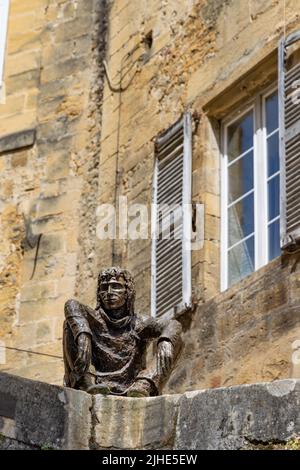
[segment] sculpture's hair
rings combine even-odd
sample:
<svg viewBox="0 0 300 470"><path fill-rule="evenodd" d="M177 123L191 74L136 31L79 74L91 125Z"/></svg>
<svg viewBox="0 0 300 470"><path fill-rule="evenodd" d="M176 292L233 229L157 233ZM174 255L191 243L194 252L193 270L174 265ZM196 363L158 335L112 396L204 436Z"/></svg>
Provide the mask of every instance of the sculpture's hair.
<svg viewBox="0 0 300 470"><path fill-rule="evenodd" d="M97 296L97 304L96 309L100 307L104 309L101 298L100 293L100 286L102 282L107 282L113 277L120 278L118 277L123 277L125 281L126 291L127 296L126 301L126 308L127 312L130 316L134 315L135 288L133 278L131 274L128 270L123 269L119 267L110 267L100 272L98 277Z"/></svg>

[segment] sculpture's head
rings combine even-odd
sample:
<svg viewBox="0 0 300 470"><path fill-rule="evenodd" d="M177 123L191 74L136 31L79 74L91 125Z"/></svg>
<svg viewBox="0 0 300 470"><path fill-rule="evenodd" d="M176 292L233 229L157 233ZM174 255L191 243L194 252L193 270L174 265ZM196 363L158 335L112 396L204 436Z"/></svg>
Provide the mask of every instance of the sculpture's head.
<svg viewBox="0 0 300 470"><path fill-rule="evenodd" d="M106 311L112 311L123 310L123 313L127 315L134 315L134 307L135 291L133 278L129 271L126 270L119 267L112 267L101 271L98 278L97 297L97 307L101 307Z"/></svg>

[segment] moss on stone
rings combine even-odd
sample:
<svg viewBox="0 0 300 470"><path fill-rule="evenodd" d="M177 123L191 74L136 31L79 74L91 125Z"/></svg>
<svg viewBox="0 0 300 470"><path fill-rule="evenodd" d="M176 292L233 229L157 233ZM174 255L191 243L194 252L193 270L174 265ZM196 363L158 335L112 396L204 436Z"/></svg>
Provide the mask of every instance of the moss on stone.
<svg viewBox="0 0 300 470"><path fill-rule="evenodd" d="M300 450L300 437L295 437L285 442L279 442L273 441L267 442L251 441L246 448L248 450Z"/></svg>
<svg viewBox="0 0 300 470"><path fill-rule="evenodd" d="M300 450L300 437L295 437L287 442L284 448L284 450Z"/></svg>
<svg viewBox="0 0 300 470"><path fill-rule="evenodd" d="M54 449L49 443L45 443L41 445L40 450L54 450Z"/></svg>

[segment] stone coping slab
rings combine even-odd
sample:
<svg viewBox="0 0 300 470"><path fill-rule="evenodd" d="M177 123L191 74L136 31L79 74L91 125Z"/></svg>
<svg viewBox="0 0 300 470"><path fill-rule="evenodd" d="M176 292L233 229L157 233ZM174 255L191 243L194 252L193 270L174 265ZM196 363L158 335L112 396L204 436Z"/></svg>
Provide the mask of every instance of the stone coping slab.
<svg viewBox="0 0 300 470"><path fill-rule="evenodd" d="M290 379L272 382L187 392L182 395L166 395L148 398L135 398L91 396L84 392L30 380L0 372L0 449L173 449L179 450L198 449L241 449L270 448L274 442L285 444L300 437L300 380Z"/></svg>

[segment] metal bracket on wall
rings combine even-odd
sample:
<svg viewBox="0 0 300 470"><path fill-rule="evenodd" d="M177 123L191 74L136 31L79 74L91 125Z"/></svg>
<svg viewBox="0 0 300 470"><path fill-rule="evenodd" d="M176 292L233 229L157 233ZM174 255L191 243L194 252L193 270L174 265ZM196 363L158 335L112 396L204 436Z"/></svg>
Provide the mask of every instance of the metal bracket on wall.
<svg viewBox="0 0 300 470"><path fill-rule="evenodd" d="M42 233L38 234L33 234L32 227L32 223L30 219L28 218L23 214L22 213L24 222L25 230L25 236L22 241L21 244L23 251L28 251L32 249L37 248L36 249L33 268L30 280L32 280L34 276L36 268L38 257L40 243L42 235Z"/></svg>

